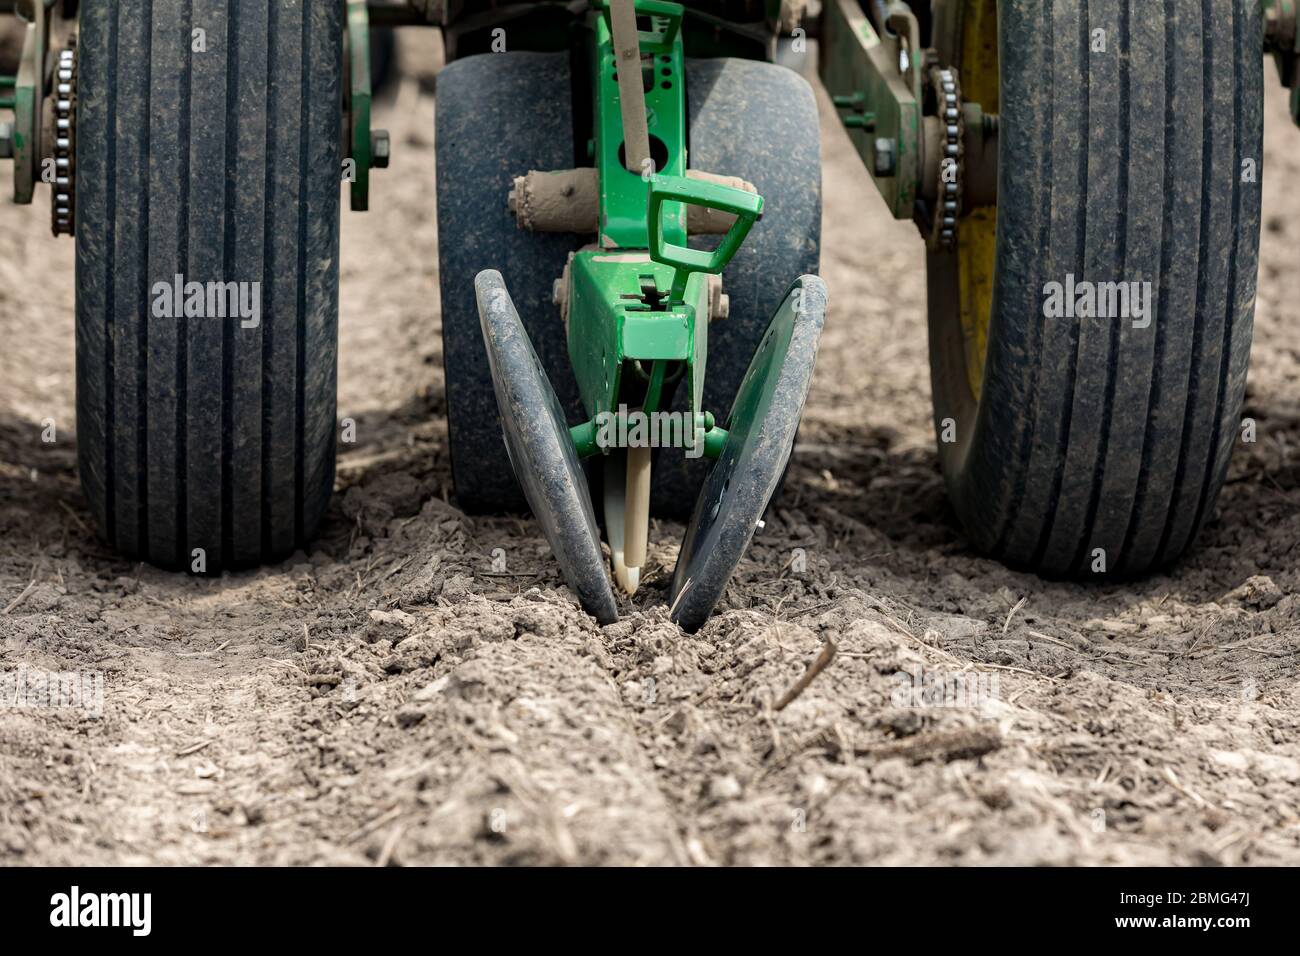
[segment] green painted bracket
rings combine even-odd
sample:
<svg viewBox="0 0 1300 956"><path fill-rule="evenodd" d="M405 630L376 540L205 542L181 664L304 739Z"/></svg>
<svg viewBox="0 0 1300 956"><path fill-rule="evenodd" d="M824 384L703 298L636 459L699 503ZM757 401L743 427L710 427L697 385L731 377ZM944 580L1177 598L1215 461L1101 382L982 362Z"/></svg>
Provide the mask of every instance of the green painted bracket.
<svg viewBox="0 0 1300 956"><path fill-rule="evenodd" d="M596 421L618 413L621 406L655 412L684 375L690 418L703 430L705 456L720 454L726 434L702 408L710 291L707 275L722 272L761 213L763 200L753 193L686 177L686 122L681 4L657 0L636 0L639 22L650 27L638 31L651 147L659 167L652 176L628 172L621 158L623 131L615 58L606 0L592 0L590 17L594 136L591 147L600 182L599 248L575 252L566 271L568 286L567 336L569 355L588 421L570 430L577 451L584 457L607 452L597 441ZM686 207L693 204L723 210L738 217L716 252L701 252L687 248Z"/></svg>
<svg viewBox="0 0 1300 956"><path fill-rule="evenodd" d="M45 95L50 37L47 3L32 3L23 18L27 20L22 54L18 71L14 79L12 106L14 114L13 152L14 166L14 203L31 204L40 174L40 165L43 154L42 138L45 134L43 110Z"/></svg>
<svg viewBox="0 0 1300 956"><path fill-rule="evenodd" d="M670 298L671 302L682 302L690 273L720 274L739 249L755 222L762 216L763 198L757 194L714 182L675 176L656 176L651 180L647 215L649 227L650 254L653 261L673 267L675 271ZM669 242L664 225L665 203L670 201L714 209L735 215L736 220L714 251L696 250Z"/></svg>
<svg viewBox="0 0 1300 956"><path fill-rule="evenodd" d="M819 52L819 73L838 110L845 112L841 119L877 188L896 219L913 219L922 171L921 141L922 111L921 70L914 64L921 51L912 49L906 76L900 69L901 39L895 35L880 35L857 0L824 0L823 24ZM901 4L891 4L889 9L897 12L907 10Z"/></svg>
<svg viewBox="0 0 1300 956"><path fill-rule="evenodd" d="M599 244L606 249L648 249L646 202L650 170L644 174L627 171L621 154L623 143L621 103L617 80L617 64L605 0L594 0L592 75L594 128L593 159L600 177ZM643 58L642 68L650 83L645 93L648 128L657 173L686 174L686 141L685 78L680 25L684 12L682 5L661 0L640 0L634 5L638 15L650 18L651 31L638 31ZM676 215L669 224L676 241L685 241L685 215Z"/></svg>
<svg viewBox="0 0 1300 956"><path fill-rule="evenodd" d="M569 355L586 413L593 418L602 413L614 413L623 402L651 409L648 403L657 400L648 390L644 400L627 398L641 389L627 378L628 363L639 363L653 378L656 367L664 368L670 363L684 363L692 385L693 409L701 392L707 325L696 321L697 314L707 314L709 289L702 277L689 285L683 302L666 302L660 291L671 286L674 274L670 266L653 262L647 252L588 250L575 253L569 265L570 295L568 330Z"/></svg>
<svg viewBox="0 0 1300 956"><path fill-rule="evenodd" d="M21 83L15 90L13 111L15 115L13 147L14 166L14 203L19 204L30 204L33 199L39 161L39 140L34 132L40 119L40 98L31 84Z"/></svg>
<svg viewBox="0 0 1300 956"><path fill-rule="evenodd" d="M352 211L367 211L372 154L371 131L371 110L372 102L369 29L369 15L366 0L349 0L347 11L347 33L349 57L349 135L350 157L354 164L350 193L350 203Z"/></svg>

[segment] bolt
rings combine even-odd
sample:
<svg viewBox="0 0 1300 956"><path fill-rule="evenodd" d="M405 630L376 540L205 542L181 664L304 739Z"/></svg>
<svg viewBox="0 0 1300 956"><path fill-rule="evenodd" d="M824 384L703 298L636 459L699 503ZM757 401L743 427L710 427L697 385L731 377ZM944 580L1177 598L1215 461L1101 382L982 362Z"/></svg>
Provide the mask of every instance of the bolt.
<svg viewBox="0 0 1300 956"><path fill-rule="evenodd" d="M9 122L0 122L0 158L13 158L14 154L14 125Z"/></svg>
<svg viewBox="0 0 1300 956"><path fill-rule="evenodd" d="M876 125L876 114L868 112L859 114L851 114L842 118L842 122L845 127L849 129L861 129L869 132L874 130Z"/></svg>
<svg viewBox="0 0 1300 956"><path fill-rule="evenodd" d="M897 164L897 145L895 140L890 138L876 138L874 145L874 167L875 177L886 178L895 176Z"/></svg>
<svg viewBox="0 0 1300 956"><path fill-rule="evenodd" d="M388 168L391 154L390 136L387 130L378 129L371 132L371 167L376 168Z"/></svg>

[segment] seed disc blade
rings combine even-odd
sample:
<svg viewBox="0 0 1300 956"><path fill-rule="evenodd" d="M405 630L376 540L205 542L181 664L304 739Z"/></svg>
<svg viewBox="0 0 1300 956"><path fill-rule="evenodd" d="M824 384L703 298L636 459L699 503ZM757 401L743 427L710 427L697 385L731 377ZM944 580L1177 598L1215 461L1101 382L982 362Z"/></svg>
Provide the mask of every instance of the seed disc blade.
<svg viewBox="0 0 1300 956"><path fill-rule="evenodd" d="M584 608L603 625L617 620L617 607L607 576L587 484L558 399L540 364L499 271L485 270L474 279L477 304L506 445L513 470L567 580Z"/></svg>
<svg viewBox="0 0 1300 956"><path fill-rule="evenodd" d="M809 389L827 304L826 284L816 276L806 275L795 281L772 319L743 380L725 425L728 435L721 454L706 479L685 534L674 575L670 615L674 621L688 631L695 631L707 620L748 546L786 468Z"/></svg>

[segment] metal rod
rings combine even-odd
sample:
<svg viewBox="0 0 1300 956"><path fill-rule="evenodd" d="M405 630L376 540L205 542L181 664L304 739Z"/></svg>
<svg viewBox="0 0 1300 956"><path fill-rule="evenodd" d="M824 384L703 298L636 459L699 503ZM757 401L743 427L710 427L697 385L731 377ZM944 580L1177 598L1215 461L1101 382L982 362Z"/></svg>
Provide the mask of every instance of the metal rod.
<svg viewBox="0 0 1300 956"><path fill-rule="evenodd" d="M616 64L624 139L624 163L629 172L645 174L650 157L649 139L635 7L635 0L610 0L610 21Z"/></svg>

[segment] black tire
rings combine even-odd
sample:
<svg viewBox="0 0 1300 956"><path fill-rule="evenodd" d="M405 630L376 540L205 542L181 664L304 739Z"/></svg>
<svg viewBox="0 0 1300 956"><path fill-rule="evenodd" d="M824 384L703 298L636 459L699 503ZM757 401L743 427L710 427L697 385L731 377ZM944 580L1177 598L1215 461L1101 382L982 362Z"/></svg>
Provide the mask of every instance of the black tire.
<svg viewBox="0 0 1300 956"><path fill-rule="evenodd" d="M288 556L312 537L324 514L334 479L343 3L87 0L81 6L78 50L77 345L78 449L83 487L100 529L116 549L166 567L193 567L193 551L203 549L208 573ZM181 274L189 281L261 282L261 324L246 328L239 319L160 318L152 315L153 287ZM192 54L192 27L205 30L207 53Z"/></svg>
<svg viewBox="0 0 1300 956"><path fill-rule="evenodd" d="M456 497L461 508L472 513L527 512L527 502L513 474L498 424L498 411L475 300L474 277L486 268L500 271L536 352L572 425L580 419L581 409L558 307L552 302L553 282L560 277L569 254L591 239L574 234L536 233L520 229L506 204L513 177L535 170L565 169L574 165L569 54L519 52L477 55L453 62L439 73L437 81L436 147L438 226L443 346L451 461Z"/></svg>
<svg viewBox="0 0 1300 956"><path fill-rule="evenodd" d="M997 0L1000 89L999 198L987 353L977 399L960 318L963 259L956 254L929 257L932 376L940 455L953 504L975 546L1012 564L1052 576L1140 573L1176 560L1211 514L1239 427L1253 319L1260 222L1260 186L1243 179L1243 161L1262 162L1262 42L1258 0L1170 0L1158 17L1140 0L1092 0L1087 4L1045 4L1038 0ZM1045 318L1046 286L1071 274L1079 281L1149 281L1155 298L1149 328L1126 320ZM945 4L935 32L943 60L962 69L963 92L971 99L962 51L975 49L956 12L993 4ZM1100 29L1110 53L1093 51Z"/></svg>
<svg viewBox="0 0 1300 956"><path fill-rule="evenodd" d="M690 167L722 175L739 176L755 185L765 201L763 219L756 224L723 274L723 289L730 299L729 317L710 325L704 396L704 407L720 418L730 409L746 371L767 328L794 279L819 272L821 227L821 156L817 106L809 83L794 71L773 64L739 59L687 60L686 75ZM651 506L655 514L684 520L689 518L712 462L688 458L676 451L656 455ZM717 246L717 237L694 237L689 244L697 248ZM680 388L673 408L686 410L686 389Z"/></svg>

